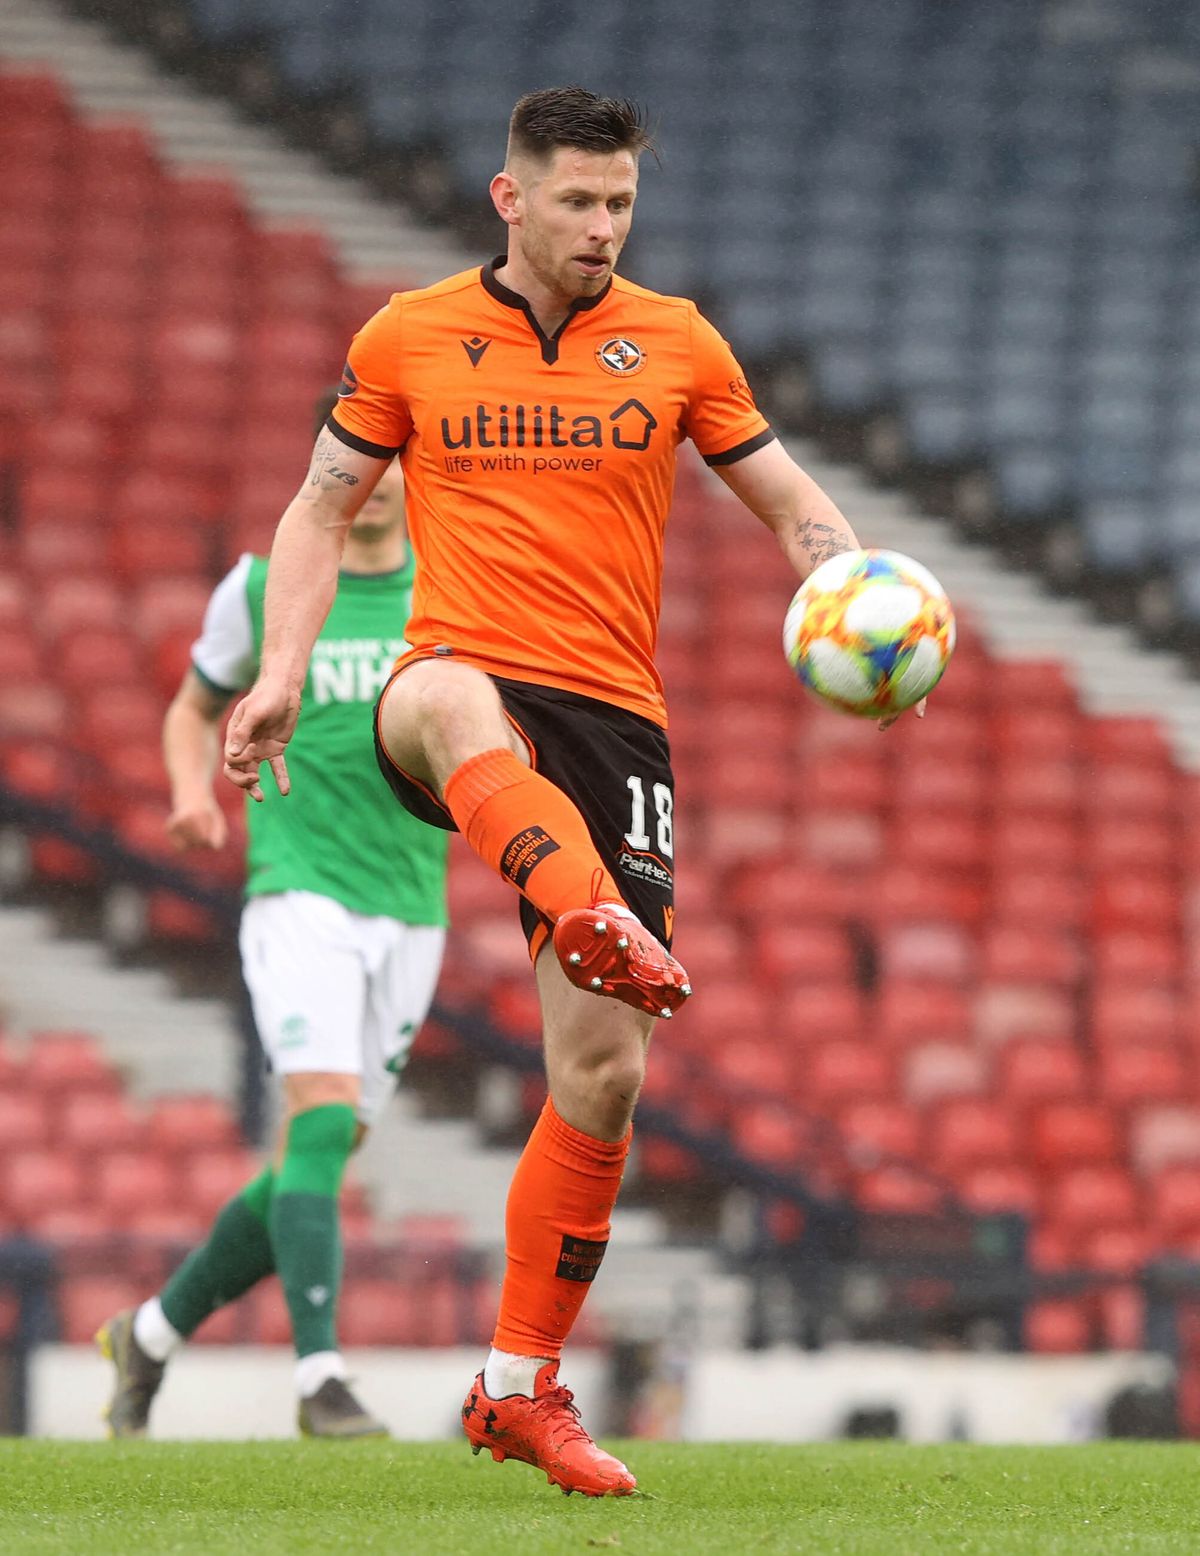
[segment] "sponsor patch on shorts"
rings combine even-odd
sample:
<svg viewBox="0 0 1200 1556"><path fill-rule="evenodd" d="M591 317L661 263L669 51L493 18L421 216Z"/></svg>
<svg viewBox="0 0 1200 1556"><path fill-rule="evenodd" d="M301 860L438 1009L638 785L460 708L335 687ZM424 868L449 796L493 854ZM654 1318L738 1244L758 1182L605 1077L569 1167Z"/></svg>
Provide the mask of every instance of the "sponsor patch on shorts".
<svg viewBox="0 0 1200 1556"><path fill-rule="evenodd" d="M501 861L501 873L520 889L524 889L531 872L540 861L560 849L560 845L542 828L531 827L516 835L505 847Z"/></svg>
<svg viewBox="0 0 1200 1556"><path fill-rule="evenodd" d="M602 1261L608 1241L592 1241L580 1239L564 1233L556 1273L559 1278L586 1283L593 1281Z"/></svg>

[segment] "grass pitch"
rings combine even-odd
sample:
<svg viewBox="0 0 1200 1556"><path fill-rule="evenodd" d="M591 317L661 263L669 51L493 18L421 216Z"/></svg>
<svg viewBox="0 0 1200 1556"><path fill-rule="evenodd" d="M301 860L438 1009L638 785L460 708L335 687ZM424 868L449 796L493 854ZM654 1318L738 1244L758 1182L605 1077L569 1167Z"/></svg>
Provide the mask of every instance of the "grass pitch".
<svg viewBox="0 0 1200 1556"><path fill-rule="evenodd" d="M1074 1448L1030 1449L852 1444L805 1446L627 1444L623 1448L644 1489L627 1499L565 1498L528 1467L473 1458L463 1445L268 1443L232 1444L150 1443L95 1444L9 1440L0 1442L0 1550L7 1556L68 1551L73 1556L131 1556L165 1552L201 1555L368 1552L425 1556L557 1556L605 1549L628 1556L699 1556L703 1553L818 1553L822 1556L1087 1556L1200 1551L1200 1481L1195 1448L1181 1445L1101 1444Z"/></svg>

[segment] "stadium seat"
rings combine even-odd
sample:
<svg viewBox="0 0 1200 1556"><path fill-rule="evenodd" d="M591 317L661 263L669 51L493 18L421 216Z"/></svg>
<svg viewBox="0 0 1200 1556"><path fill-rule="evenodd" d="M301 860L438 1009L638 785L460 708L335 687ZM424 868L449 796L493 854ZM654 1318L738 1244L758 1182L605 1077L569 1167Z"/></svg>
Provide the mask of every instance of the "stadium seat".
<svg viewBox="0 0 1200 1556"><path fill-rule="evenodd" d="M92 1346L97 1329L117 1312L135 1305L142 1300L144 1293L135 1280L119 1275L80 1275L61 1283L57 1294L61 1339L68 1344Z"/></svg>
<svg viewBox="0 0 1200 1556"><path fill-rule="evenodd" d="M891 1065L886 1055L869 1041L844 1039L816 1043L806 1052L805 1061L801 1068L800 1095L806 1104L825 1112L831 1112L844 1103L872 1100L890 1100L894 1094Z"/></svg>
<svg viewBox="0 0 1200 1556"><path fill-rule="evenodd" d="M1101 1104L1083 1101L1061 1101L1043 1104L1031 1113L1029 1125L1029 1148L1032 1159L1045 1169L1060 1170L1070 1166L1108 1165L1120 1159L1122 1152L1121 1137L1112 1113Z"/></svg>
<svg viewBox="0 0 1200 1556"><path fill-rule="evenodd" d="M1086 1305L1081 1299L1058 1298L1042 1300L1031 1305L1026 1314L1024 1329L1024 1348L1035 1354L1076 1354L1088 1351L1092 1345L1092 1322Z"/></svg>
<svg viewBox="0 0 1200 1556"><path fill-rule="evenodd" d="M92 1190L97 1204L116 1221L123 1221L138 1211L169 1208L177 1202L178 1193L175 1175L168 1164L158 1155L139 1150L111 1150L96 1156L89 1170Z"/></svg>
<svg viewBox="0 0 1200 1556"><path fill-rule="evenodd" d="M925 1106L945 1098L980 1095L987 1087L989 1066L986 1056L977 1050L943 1043L929 1043L911 1049L905 1057L903 1068L903 1094L914 1105Z"/></svg>
<svg viewBox="0 0 1200 1556"><path fill-rule="evenodd" d="M899 1165L888 1165L867 1170L859 1176L855 1189L855 1199L864 1211L899 1215L934 1215L945 1207L946 1193L942 1186L921 1171Z"/></svg>
<svg viewBox="0 0 1200 1556"><path fill-rule="evenodd" d="M1200 1235L1200 1165L1181 1164L1165 1166L1150 1179L1147 1191L1148 1217L1158 1239L1167 1245Z"/></svg>
<svg viewBox="0 0 1200 1556"><path fill-rule="evenodd" d="M199 1093L192 1095L163 1096L156 1099L149 1114L146 1131L148 1143L171 1157L203 1150L218 1150L237 1145L239 1132L235 1120L224 1102L210 1094Z"/></svg>
<svg viewBox="0 0 1200 1556"><path fill-rule="evenodd" d="M1100 1093L1114 1106L1131 1107L1154 1103L1169 1104L1183 1097L1195 1095L1195 1076L1175 1048L1137 1044L1112 1048L1100 1055L1097 1072Z"/></svg>
<svg viewBox="0 0 1200 1556"><path fill-rule="evenodd" d="M144 1133L144 1122L125 1096L119 1093L84 1091L66 1095L57 1109L55 1136L65 1149L95 1155L104 1152L133 1150L140 1146Z"/></svg>
<svg viewBox="0 0 1200 1556"><path fill-rule="evenodd" d="M1010 1165L1021 1156L1021 1133L1017 1119L1003 1102L977 1097L955 1097L935 1106L928 1124L928 1159L933 1169L941 1175L956 1181L969 1170L986 1165Z"/></svg>
<svg viewBox="0 0 1200 1556"><path fill-rule="evenodd" d="M1130 1120L1129 1129L1131 1161L1138 1172L1146 1176L1154 1174L1158 1169L1177 1162L1200 1164L1200 1109L1176 1102L1169 1106L1152 1105L1138 1108Z"/></svg>
<svg viewBox="0 0 1200 1556"><path fill-rule="evenodd" d="M1101 1230L1136 1228L1140 1211L1139 1198L1133 1182L1123 1169L1109 1166L1084 1166L1070 1169L1054 1178L1047 1187L1043 1199L1043 1210L1048 1219L1075 1238Z"/></svg>
<svg viewBox="0 0 1200 1556"><path fill-rule="evenodd" d="M1084 1098L1090 1090L1088 1070L1084 1057L1075 1047L1067 1043L1030 1038L1012 1040L999 1051L996 1059L998 1092L1014 1106L1027 1107L1042 1103L1074 1101Z"/></svg>
<svg viewBox="0 0 1200 1556"><path fill-rule="evenodd" d="M1038 1200L1037 1181L1029 1169L1016 1165L991 1165L967 1170L955 1185L957 1196L966 1207L980 1214L1015 1212L1029 1216L1034 1213Z"/></svg>
<svg viewBox="0 0 1200 1556"><path fill-rule="evenodd" d="M84 1197L86 1178L78 1160L50 1149L15 1151L6 1155L3 1183L4 1202L10 1218L26 1226L48 1211L76 1208Z"/></svg>
<svg viewBox="0 0 1200 1556"><path fill-rule="evenodd" d="M875 1166L882 1160L917 1161L921 1149L922 1131L919 1116L900 1102L888 1101L851 1103L842 1109L837 1116L837 1124L849 1162L860 1169Z"/></svg>
<svg viewBox="0 0 1200 1556"><path fill-rule="evenodd" d="M45 1097L41 1093L12 1089L0 1090L0 1150L6 1153L15 1151L40 1150L51 1145L52 1116Z"/></svg>
<svg viewBox="0 0 1200 1556"><path fill-rule="evenodd" d="M775 1021L790 1043L814 1043L829 1039L859 1040L865 1035L867 1018L864 996L851 984L821 982L795 986L783 993L776 1008Z"/></svg>
<svg viewBox="0 0 1200 1556"><path fill-rule="evenodd" d="M115 1092L119 1090L119 1077L103 1056L97 1040L85 1033L46 1030L33 1033L24 1067L25 1085L60 1099L73 1092Z"/></svg>
<svg viewBox="0 0 1200 1556"><path fill-rule="evenodd" d="M872 1029L882 1041L894 1047L902 1047L925 1041L969 1042L973 1024L970 1000L965 992L957 988L920 979L892 978L882 982L872 1013Z"/></svg>

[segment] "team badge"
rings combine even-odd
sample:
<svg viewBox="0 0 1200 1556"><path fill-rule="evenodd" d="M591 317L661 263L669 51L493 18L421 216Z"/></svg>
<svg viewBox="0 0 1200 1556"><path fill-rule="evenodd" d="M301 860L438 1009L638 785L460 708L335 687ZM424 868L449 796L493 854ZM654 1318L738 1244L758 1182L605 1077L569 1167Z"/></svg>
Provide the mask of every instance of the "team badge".
<svg viewBox="0 0 1200 1556"><path fill-rule="evenodd" d="M616 337L606 341L596 350L596 359L602 368L615 376L627 377L641 370L646 360L644 351L637 343L626 337Z"/></svg>

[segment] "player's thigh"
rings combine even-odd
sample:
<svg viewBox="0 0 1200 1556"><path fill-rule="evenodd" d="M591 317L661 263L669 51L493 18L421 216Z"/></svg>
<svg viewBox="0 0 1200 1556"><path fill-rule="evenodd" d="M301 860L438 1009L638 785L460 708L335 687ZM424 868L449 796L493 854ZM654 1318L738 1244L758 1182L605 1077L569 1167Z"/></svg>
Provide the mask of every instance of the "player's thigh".
<svg viewBox="0 0 1200 1556"><path fill-rule="evenodd" d="M654 1019L618 1001L575 988L567 979L548 943L538 955L535 967L542 1012L545 1059L550 1092L560 1116L577 1129L600 1138L620 1138L629 1122L644 1078L647 1051Z"/></svg>
<svg viewBox="0 0 1200 1556"><path fill-rule="evenodd" d="M439 976L445 944L445 930L439 926L417 926L381 920L381 944L368 976L363 1031L363 1062L361 1096L358 1107L359 1118L365 1127L373 1123L394 1091L406 1063L413 1042L428 1013Z"/></svg>
<svg viewBox="0 0 1200 1556"><path fill-rule="evenodd" d="M243 912L239 939L244 977L249 991L259 1036L274 1072L284 1077L303 1074L341 1074L358 1078L362 1068L361 1034L366 1002L366 963L355 938L354 918L340 904L318 894L297 891L251 897Z"/></svg>
<svg viewBox="0 0 1200 1556"><path fill-rule="evenodd" d="M495 684L483 671L444 659L415 661L395 676L385 689L378 708L377 728L385 753L394 765L440 795L446 779L464 761L481 752L507 746L527 761L526 748L506 717Z"/></svg>

